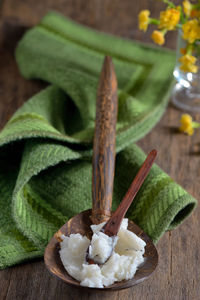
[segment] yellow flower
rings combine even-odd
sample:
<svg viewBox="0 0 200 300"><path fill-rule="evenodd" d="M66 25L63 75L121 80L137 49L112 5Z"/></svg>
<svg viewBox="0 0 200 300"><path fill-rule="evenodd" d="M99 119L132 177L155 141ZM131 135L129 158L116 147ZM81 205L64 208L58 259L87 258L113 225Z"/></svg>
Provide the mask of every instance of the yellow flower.
<svg viewBox="0 0 200 300"><path fill-rule="evenodd" d="M191 55L187 54L183 55L179 60L181 63L180 69L185 72L189 72L196 73L198 71L198 67L195 64L197 60L197 58Z"/></svg>
<svg viewBox="0 0 200 300"><path fill-rule="evenodd" d="M154 30L151 36L152 40L157 44L159 45L163 45L165 41L164 36L164 35L161 31L155 30Z"/></svg>
<svg viewBox="0 0 200 300"><path fill-rule="evenodd" d="M188 40L189 43L193 43L195 40L200 38L200 27L199 22L195 19L191 20L189 20L189 21L182 25L183 35L183 39Z"/></svg>
<svg viewBox="0 0 200 300"><path fill-rule="evenodd" d="M139 20L139 29L144 31L145 33L148 27L149 21L149 19L150 11L148 10L142 10L139 14L138 18Z"/></svg>
<svg viewBox="0 0 200 300"><path fill-rule="evenodd" d="M162 11L160 14L160 23L159 28L162 29L172 30L175 29L175 28L178 23L180 19L180 11L174 8L170 8L165 11Z"/></svg>
<svg viewBox="0 0 200 300"><path fill-rule="evenodd" d="M180 121L181 125L179 128L180 131L188 134L189 135L193 135L194 131L193 127L192 126L192 117L188 114L183 114Z"/></svg>
<svg viewBox="0 0 200 300"><path fill-rule="evenodd" d="M192 5L191 4L188 0L184 0L183 3L183 10L186 16L189 17L190 17L192 9Z"/></svg>

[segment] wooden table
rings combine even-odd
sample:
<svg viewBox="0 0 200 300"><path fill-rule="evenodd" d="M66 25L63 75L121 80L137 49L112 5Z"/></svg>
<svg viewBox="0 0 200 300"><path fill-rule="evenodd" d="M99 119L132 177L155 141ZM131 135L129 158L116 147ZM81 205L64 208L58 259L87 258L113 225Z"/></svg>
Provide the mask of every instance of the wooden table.
<svg viewBox="0 0 200 300"><path fill-rule="evenodd" d="M200 258L200 207L177 229L164 235L157 245L160 259L158 268L151 278L139 285L129 289L116 292L86 292L68 286L52 276L47 271L42 260L23 264L0 271L0 299L14 300L89 299L101 299L170 300L195 300L200 299L200 270L199 266ZM51 9L55 9L81 23L100 30L124 37L150 42L149 34L142 34L137 28L137 14L142 9L147 8L152 9L152 13L155 17L163 6L159 1L137 0L47 0L8 0L4 1L0 0L0 128L4 125L18 107L31 96L43 88L44 84L38 81L26 81L19 73L14 57L14 50L16 43L22 35L26 28L36 24L45 13ZM199 182L200 178L200 132L196 132L194 136L189 137L176 131L181 113L170 104L163 117L157 126L138 144L146 151L153 147L159 150L158 163L168 174L198 199L200 198ZM176 33L172 33L167 41L167 47L175 48ZM200 116L195 116L196 120L200 120Z"/></svg>

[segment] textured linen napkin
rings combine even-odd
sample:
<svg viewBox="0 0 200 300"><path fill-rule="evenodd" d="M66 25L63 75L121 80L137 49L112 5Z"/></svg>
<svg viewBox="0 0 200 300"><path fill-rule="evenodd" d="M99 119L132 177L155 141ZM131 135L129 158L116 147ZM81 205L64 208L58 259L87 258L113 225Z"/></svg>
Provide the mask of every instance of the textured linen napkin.
<svg viewBox="0 0 200 300"><path fill-rule="evenodd" d="M27 78L39 78L52 83L49 87L32 97L16 112L0 133L0 269L8 266L43 255L44 248L54 233L71 217L81 211L91 207L91 193L92 171L91 166L92 144L95 116L96 93L98 80L104 55L108 54L113 57L119 86L119 110L117 128L117 151L113 203L113 210L118 206L145 157L144 153L133 143L146 134L159 120L166 106L172 82L172 72L174 65L174 52L153 47L103 34L77 24L55 13L49 13L42 20L39 25L28 31L19 43L16 52L16 57L21 73ZM134 220L156 243L164 232L179 225L196 205L196 200L177 184L155 164L128 212L128 217Z"/></svg>

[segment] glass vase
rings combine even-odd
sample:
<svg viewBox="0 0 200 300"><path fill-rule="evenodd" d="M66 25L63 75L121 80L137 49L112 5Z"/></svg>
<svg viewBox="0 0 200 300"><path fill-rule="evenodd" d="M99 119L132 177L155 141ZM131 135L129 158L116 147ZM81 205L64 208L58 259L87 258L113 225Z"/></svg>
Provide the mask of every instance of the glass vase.
<svg viewBox="0 0 200 300"><path fill-rule="evenodd" d="M177 41L176 59L176 63L174 71L174 76L177 82L175 86L174 87L172 94L172 101L174 105L181 109L185 111L192 112L200 112L200 45L196 52L191 55L196 56L197 60L196 64L198 67L198 71L197 73L193 73L189 72L187 73L180 70L180 64L179 59L182 55L181 52L181 48L185 48L186 44L186 43L182 38L182 31L180 30L179 29Z"/></svg>

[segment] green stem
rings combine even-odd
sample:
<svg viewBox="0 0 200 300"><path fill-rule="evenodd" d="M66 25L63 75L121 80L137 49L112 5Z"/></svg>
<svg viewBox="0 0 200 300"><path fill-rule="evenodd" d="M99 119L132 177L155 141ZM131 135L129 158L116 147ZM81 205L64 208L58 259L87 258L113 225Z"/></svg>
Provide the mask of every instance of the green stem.
<svg viewBox="0 0 200 300"><path fill-rule="evenodd" d="M199 128L200 127L200 123L196 122L192 122L192 128Z"/></svg>
<svg viewBox="0 0 200 300"><path fill-rule="evenodd" d="M153 18L149 18L149 24L159 25L160 23L161 22L157 19Z"/></svg>
<svg viewBox="0 0 200 300"><path fill-rule="evenodd" d="M167 4L169 7L174 8L176 7L173 2L172 2L168 0L163 0L163 3Z"/></svg>
<svg viewBox="0 0 200 300"><path fill-rule="evenodd" d="M194 44L189 44L189 42L186 48L186 53L190 55L192 54L194 48Z"/></svg>
<svg viewBox="0 0 200 300"><path fill-rule="evenodd" d="M181 9L180 13L181 11L180 18L180 23L183 24L187 22L188 18L183 12L182 7Z"/></svg>
<svg viewBox="0 0 200 300"><path fill-rule="evenodd" d="M167 33L167 29L162 29L161 31L163 34L163 36Z"/></svg>

